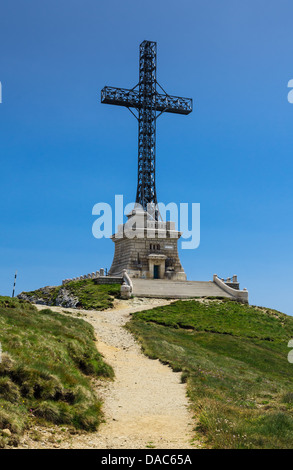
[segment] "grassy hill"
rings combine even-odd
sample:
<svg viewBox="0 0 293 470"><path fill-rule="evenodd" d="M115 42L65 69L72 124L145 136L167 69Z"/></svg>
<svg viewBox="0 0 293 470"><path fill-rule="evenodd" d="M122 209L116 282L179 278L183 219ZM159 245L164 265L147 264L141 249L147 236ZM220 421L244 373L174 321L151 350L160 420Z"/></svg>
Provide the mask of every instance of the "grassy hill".
<svg viewBox="0 0 293 470"><path fill-rule="evenodd" d="M74 307L86 309L103 310L112 307L114 298L120 297L120 284L101 285L97 284L91 279L87 279L85 280L68 282L63 286L46 287L38 289L34 291L23 292L17 296L21 299L24 299L34 303L39 303L51 306Z"/></svg>
<svg viewBox="0 0 293 470"><path fill-rule="evenodd" d="M101 403L91 387L90 377L113 377L113 369L105 363L95 347L95 340L93 327L85 321L53 312L48 309L39 311L31 304L22 300L0 297L0 340L2 348L2 359L0 363L0 448L7 444L16 445L23 430L28 426L36 422L47 422L66 425L87 430L94 430L98 427L101 417ZM4 429L9 431L3 433Z"/></svg>
<svg viewBox="0 0 293 470"><path fill-rule="evenodd" d="M187 382L188 392L195 415L198 419L197 430L206 443L207 447L218 448L293 448L293 365L288 362L288 341L293 338L293 318L274 310L252 307L228 300L208 300L202 301L176 301L171 305L133 314L131 322L127 326L141 342L143 350L149 357L170 365L176 371L182 371L182 381Z"/></svg>

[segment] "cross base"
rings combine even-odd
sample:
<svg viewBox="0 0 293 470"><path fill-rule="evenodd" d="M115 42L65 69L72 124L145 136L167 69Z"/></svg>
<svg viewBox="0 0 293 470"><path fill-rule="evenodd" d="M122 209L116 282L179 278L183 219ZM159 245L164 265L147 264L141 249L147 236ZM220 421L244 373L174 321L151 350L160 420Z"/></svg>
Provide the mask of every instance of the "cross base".
<svg viewBox="0 0 293 470"><path fill-rule="evenodd" d="M113 262L108 275L120 275L125 268L130 277L134 278L155 279L161 279L185 281L186 275L179 259L177 244L180 237L181 233L175 230L175 222L165 222L149 220L146 212L134 209L128 217L128 221L124 224L119 226L117 233L112 236L112 239L115 244L115 250Z"/></svg>

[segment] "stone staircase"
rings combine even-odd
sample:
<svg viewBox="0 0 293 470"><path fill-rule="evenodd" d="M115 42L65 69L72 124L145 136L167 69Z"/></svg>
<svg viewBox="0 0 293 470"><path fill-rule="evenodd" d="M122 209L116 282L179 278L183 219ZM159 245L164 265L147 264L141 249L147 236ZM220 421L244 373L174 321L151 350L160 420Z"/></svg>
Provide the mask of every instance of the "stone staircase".
<svg viewBox="0 0 293 470"><path fill-rule="evenodd" d="M211 296L233 298L233 296L226 292L212 281L174 281L158 279L157 280L151 279L149 280L132 278L133 290L133 295L137 297L143 297L174 298L178 299L182 298L203 297Z"/></svg>

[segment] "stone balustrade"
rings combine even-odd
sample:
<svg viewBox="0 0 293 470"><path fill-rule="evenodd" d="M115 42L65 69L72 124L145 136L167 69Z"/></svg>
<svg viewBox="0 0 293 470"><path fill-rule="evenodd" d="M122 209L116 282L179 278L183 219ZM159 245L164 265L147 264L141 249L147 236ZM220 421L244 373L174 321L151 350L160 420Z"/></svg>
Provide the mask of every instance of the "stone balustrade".
<svg viewBox="0 0 293 470"><path fill-rule="evenodd" d="M237 300L244 303L248 303L248 292L246 288L242 290L239 289L239 284L237 280L237 276L234 275L232 278L232 282L231 283L231 278L226 279L219 278L215 273L213 277L213 282Z"/></svg>
<svg viewBox="0 0 293 470"><path fill-rule="evenodd" d="M105 275L105 271L104 268L99 269L101 270L84 275L72 278L70 278L62 280L62 285L64 285L70 282L75 281L79 281L87 279L95 279L106 276Z"/></svg>

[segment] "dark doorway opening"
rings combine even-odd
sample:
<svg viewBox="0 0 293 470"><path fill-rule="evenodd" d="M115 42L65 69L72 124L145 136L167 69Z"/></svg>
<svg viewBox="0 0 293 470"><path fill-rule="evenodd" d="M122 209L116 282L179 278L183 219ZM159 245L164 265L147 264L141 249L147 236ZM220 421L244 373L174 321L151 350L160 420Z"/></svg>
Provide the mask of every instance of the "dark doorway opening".
<svg viewBox="0 0 293 470"><path fill-rule="evenodd" d="M154 265L154 279L159 279L159 265Z"/></svg>

